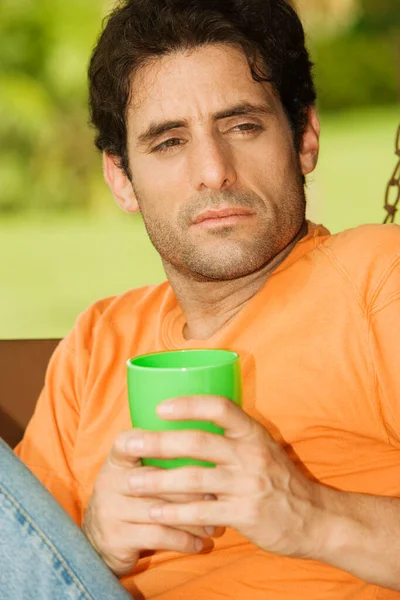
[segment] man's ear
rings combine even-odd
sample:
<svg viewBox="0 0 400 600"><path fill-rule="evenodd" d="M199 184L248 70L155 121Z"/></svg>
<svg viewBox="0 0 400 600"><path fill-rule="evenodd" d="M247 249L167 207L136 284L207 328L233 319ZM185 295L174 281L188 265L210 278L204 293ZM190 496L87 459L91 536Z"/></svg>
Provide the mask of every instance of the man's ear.
<svg viewBox="0 0 400 600"><path fill-rule="evenodd" d="M117 159L113 156L103 152L103 168L104 178L111 191L116 202L119 207L126 212L131 213L135 213L140 209L131 182L124 171L118 164Z"/></svg>
<svg viewBox="0 0 400 600"><path fill-rule="evenodd" d="M308 110L306 129L303 136L299 156L300 165L303 175L307 175L313 171L317 165L319 150L320 124L315 106L311 106Z"/></svg>

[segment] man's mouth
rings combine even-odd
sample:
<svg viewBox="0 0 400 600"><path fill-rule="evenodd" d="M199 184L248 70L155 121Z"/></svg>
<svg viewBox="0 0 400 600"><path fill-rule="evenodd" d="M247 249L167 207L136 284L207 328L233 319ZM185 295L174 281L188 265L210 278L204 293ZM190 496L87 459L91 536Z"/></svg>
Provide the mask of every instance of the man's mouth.
<svg viewBox="0 0 400 600"><path fill-rule="evenodd" d="M232 208L209 209L196 216L191 225L201 225L205 226L226 225L224 226L233 225L242 220L251 217L254 213L248 209L237 207L230 207Z"/></svg>

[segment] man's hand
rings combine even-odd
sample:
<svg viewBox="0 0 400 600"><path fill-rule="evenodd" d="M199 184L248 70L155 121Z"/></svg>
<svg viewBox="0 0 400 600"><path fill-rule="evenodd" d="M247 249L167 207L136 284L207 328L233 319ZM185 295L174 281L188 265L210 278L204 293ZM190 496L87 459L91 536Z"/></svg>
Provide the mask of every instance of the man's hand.
<svg viewBox="0 0 400 600"><path fill-rule="evenodd" d="M149 516L150 508L161 502L179 502L181 506L185 502L202 500L205 495L183 494L142 494L132 483L132 477L138 474L146 476L161 470L154 467L143 467L137 454L131 451L130 443L137 438L138 434L134 429L118 435L113 447L95 483L82 528L92 545L112 571L119 577L129 573L135 567L141 550L170 550L185 553L195 553L203 548L202 538L212 535L213 531L205 531L203 526L194 526L180 525L173 527L155 523Z"/></svg>
<svg viewBox="0 0 400 600"><path fill-rule="evenodd" d="M135 430L137 456L164 458L188 457L215 462L216 468L187 467L171 470L137 470L131 481L134 488L144 495L155 497L166 494L186 493L199 495L202 499L183 504L159 503L148 508L150 517L156 522L173 527L181 527L189 523L202 527L209 526L230 526L263 550L287 556L310 557L314 554L319 534L318 520L321 512L318 507L318 491L319 485L307 479L289 458L281 446L274 441L265 428L247 415L237 406L227 399L219 397L200 396L196 397L177 398L158 407L158 415L169 420L210 420L225 429L225 436L196 431L151 432ZM217 499L210 501L204 501L204 494L213 494ZM168 407L172 408L171 413L164 410Z"/></svg>
<svg viewBox="0 0 400 600"><path fill-rule="evenodd" d="M141 549L167 549L185 552L196 552L195 540L201 540L206 527L231 526L263 550L282 555L317 560L349 572L369 583L400 591L400 568L398 559L400 549L400 499L339 491L307 479L265 429L229 400L218 397L198 396L170 400L158 408L158 416L170 420L209 420L225 429L225 436L190 430L157 432L133 430L119 437L107 462L99 476L83 528L94 546L117 575L127 574L135 565ZM190 467L169 470L140 467L139 457L173 458L188 457L214 462L216 468Z"/></svg>

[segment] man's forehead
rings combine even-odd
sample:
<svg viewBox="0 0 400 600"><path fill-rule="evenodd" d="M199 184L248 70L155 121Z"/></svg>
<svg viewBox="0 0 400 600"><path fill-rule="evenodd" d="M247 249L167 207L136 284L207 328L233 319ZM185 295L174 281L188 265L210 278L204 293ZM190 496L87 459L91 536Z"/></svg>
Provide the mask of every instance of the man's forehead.
<svg viewBox="0 0 400 600"><path fill-rule="evenodd" d="M132 79L132 88L131 101L128 109L129 117L134 121L168 119L189 119L190 115L200 111L204 119L235 105L268 103L273 110L276 106L277 98L272 85L267 82L259 83L254 80L244 53L236 48L215 46L195 49L189 52L180 52L153 60L140 69Z"/></svg>

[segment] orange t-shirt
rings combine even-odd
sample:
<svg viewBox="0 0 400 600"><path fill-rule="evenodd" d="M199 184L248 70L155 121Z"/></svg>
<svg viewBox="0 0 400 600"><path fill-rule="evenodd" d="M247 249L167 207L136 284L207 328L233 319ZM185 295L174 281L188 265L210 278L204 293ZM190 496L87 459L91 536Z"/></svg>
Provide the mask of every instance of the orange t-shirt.
<svg viewBox="0 0 400 600"><path fill-rule="evenodd" d="M182 331L185 320L169 283L130 291L122 295L97 302L80 316L72 332L61 342L50 362L45 385L34 415L16 452L65 508L76 523L80 524L99 470L118 433L130 427L126 385L126 362L129 357L148 352L182 348L221 347L238 351L242 362L245 411L265 425L278 441L286 444L293 461L300 460L317 480L342 490L400 497L400 228L396 226L364 226L332 236L323 227L310 224L308 233L235 319L207 341L185 340ZM318 562L279 557L260 550L233 530L227 530L211 553L190 556L161 551L140 560L134 573L121 582L135 596L160 600L236 598L251 600L270 598L286 600L400 599L400 594L367 584L343 571Z"/></svg>

